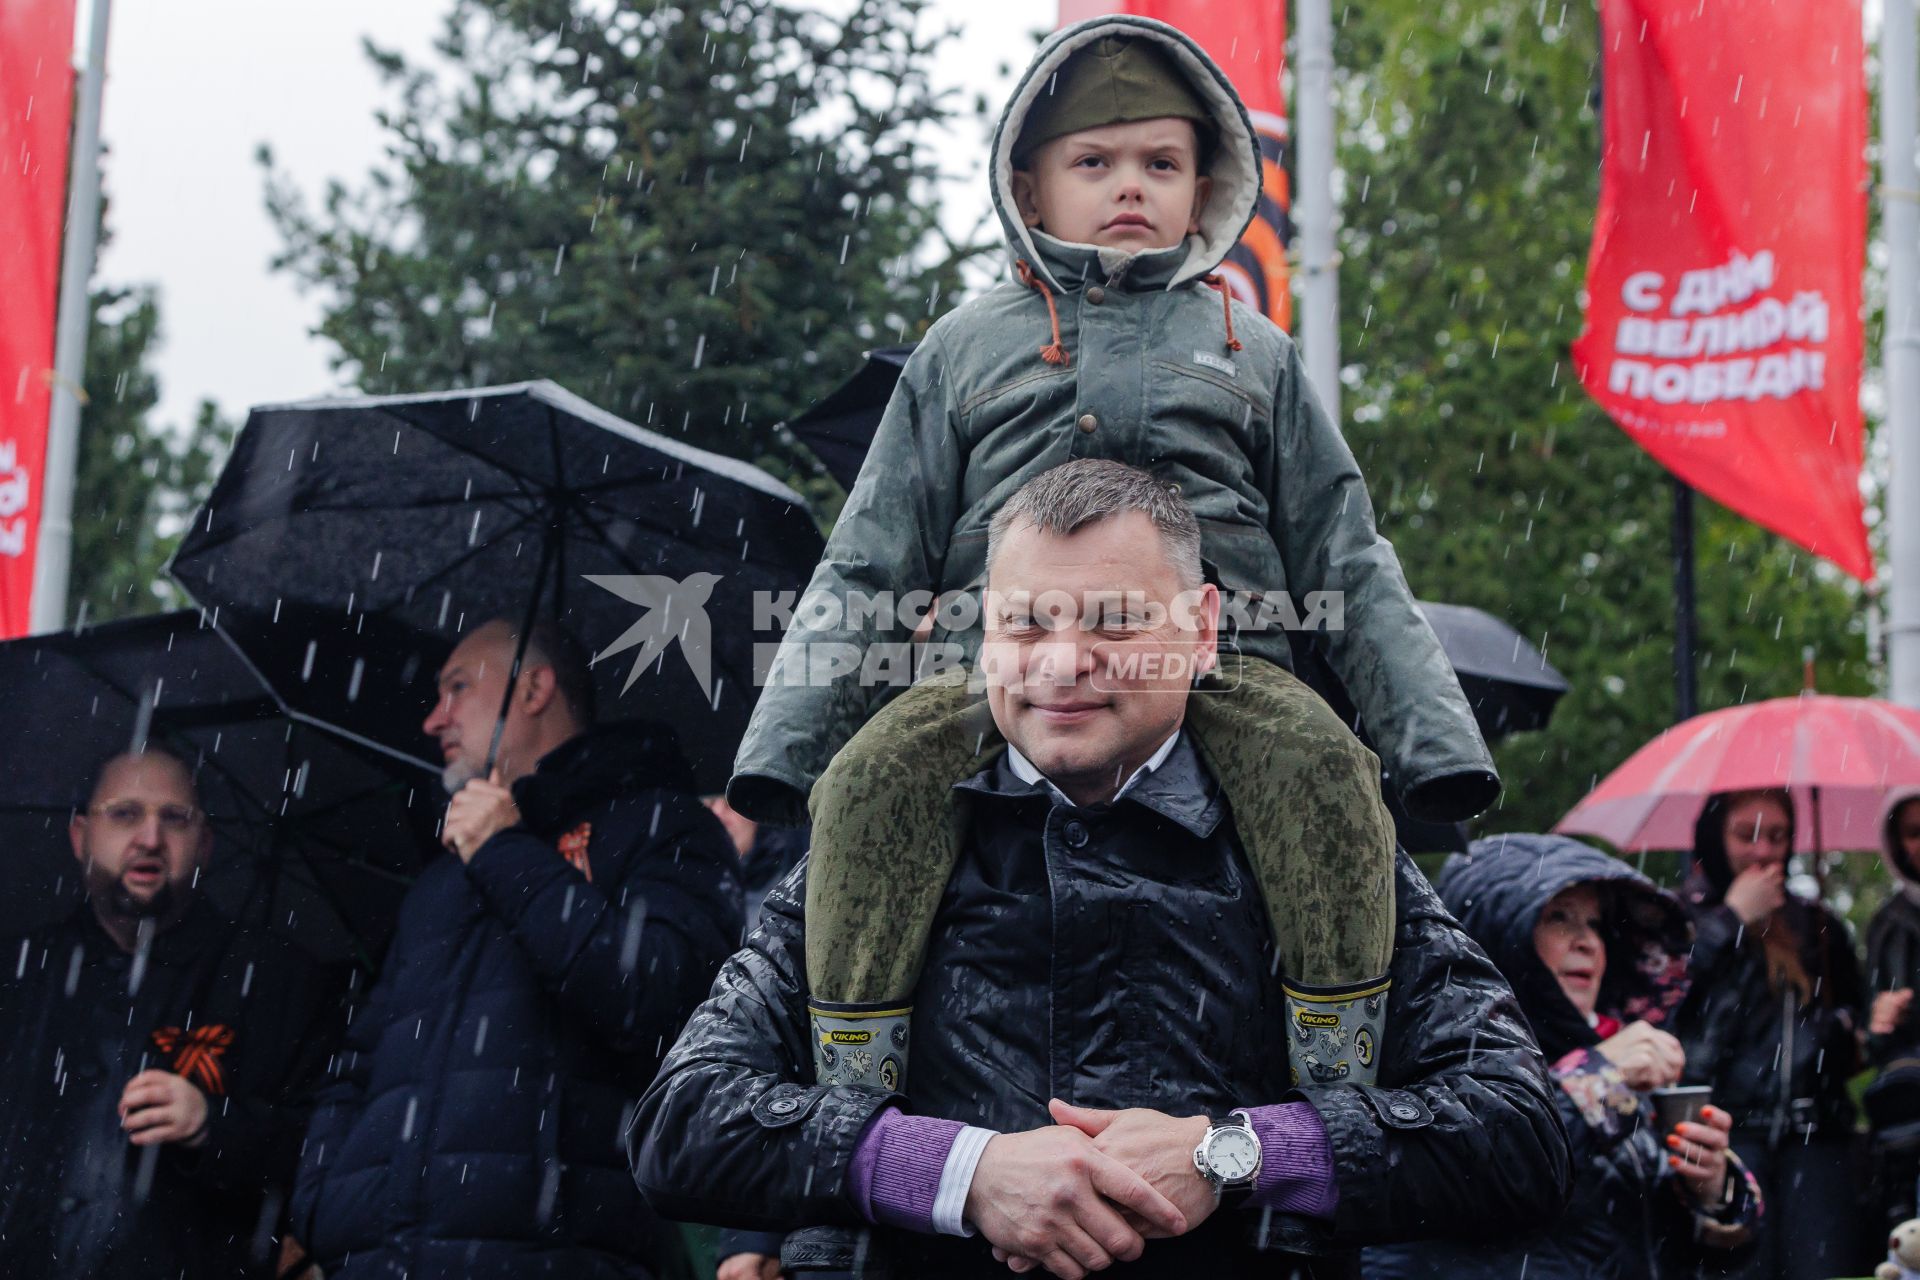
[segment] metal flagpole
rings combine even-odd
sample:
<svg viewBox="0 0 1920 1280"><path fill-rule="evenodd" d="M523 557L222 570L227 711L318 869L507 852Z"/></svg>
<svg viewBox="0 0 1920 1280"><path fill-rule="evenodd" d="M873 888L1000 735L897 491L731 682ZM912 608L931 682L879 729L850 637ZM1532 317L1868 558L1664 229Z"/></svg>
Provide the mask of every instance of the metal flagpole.
<svg viewBox="0 0 1920 1280"><path fill-rule="evenodd" d="M42 492L42 510L30 611L30 627L35 634L61 630L66 624L79 423L90 314L90 280L93 271L99 215L99 135L110 0L93 0L88 57L82 74L72 150L57 323L54 379Z"/></svg>
<svg viewBox="0 0 1920 1280"><path fill-rule="evenodd" d="M1671 535L1671 549L1675 611L1674 669L1675 673L1675 724L1691 718L1698 712L1696 682L1696 617L1694 571L1695 556L1693 490L1677 476L1670 476L1674 499Z"/></svg>
<svg viewBox="0 0 1920 1280"><path fill-rule="evenodd" d="M1301 248L1302 296L1301 335L1304 361L1310 383L1334 424L1341 424L1339 373L1338 294L1338 262L1334 242L1332 181L1335 155L1332 92L1333 57L1330 0L1300 0L1298 5L1300 53L1297 116L1299 122L1297 210Z"/></svg>
<svg viewBox="0 0 1920 1280"><path fill-rule="evenodd" d="M1892 701L1920 707L1920 164L1916 164L1916 144L1920 142L1920 118L1916 112L1916 76L1920 74L1915 0L1885 0L1881 40L1882 96L1882 209L1889 259L1884 357L1887 401L1885 427L1890 434L1892 473L1884 504L1889 526L1886 566L1889 610L1887 646Z"/></svg>

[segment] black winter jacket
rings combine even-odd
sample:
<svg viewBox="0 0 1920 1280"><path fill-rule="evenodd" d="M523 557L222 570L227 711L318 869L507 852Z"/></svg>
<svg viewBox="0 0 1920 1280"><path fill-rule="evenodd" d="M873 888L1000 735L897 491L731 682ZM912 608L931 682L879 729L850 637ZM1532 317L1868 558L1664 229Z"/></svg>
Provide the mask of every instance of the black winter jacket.
<svg viewBox="0 0 1920 1280"><path fill-rule="evenodd" d="M295 1199L295 1230L333 1280L566 1276L570 1280L644 1276L678 1252L677 1235L647 1212L624 1169L619 1142L627 1114L740 930L737 859L724 831L694 795L692 778L667 739L628 729L589 731L552 752L513 789L524 825L494 835L465 865L450 855L432 862L406 898L383 972L354 1026L310 1129Z"/></svg>
<svg viewBox="0 0 1920 1280"><path fill-rule="evenodd" d="M1187 742L1115 803L1077 809L1015 778L1005 760L960 786L971 792L970 838L936 915L911 1027L906 1078L911 1110L1010 1132L1046 1126L1049 1097L1101 1108L1150 1107L1185 1114L1303 1098L1317 1109L1329 1135L1339 1199L1334 1223L1224 1210L1182 1240L1153 1242L1139 1262L1114 1266L1111 1275L1230 1277L1287 1274L1285 1253L1322 1254L1302 1274L1354 1275L1356 1243L1444 1232L1489 1236L1557 1212L1567 1184L1566 1142L1540 1057L1503 980L1460 932L1409 859L1400 857L1398 933L1379 1087L1289 1086L1287 1040L1270 926L1217 789ZM642 1103L632 1144L637 1179L660 1211L677 1217L767 1228L858 1223L849 1170L859 1137L889 1097L873 1090L814 1086L805 1010L803 865L768 898L760 929L727 965ZM904 1277L995 1274L985 1240L877 1232Z"/></svg>
<svg viewBox="0 0 1920 1280"><path fill-rule="evenodd" d="M1624 1025L1637 1020L1664 1027L1687 992L1686 957L1692 934L1680 903L1624 863L1576 840L1550 835L1508 835L1475 841L1467 854L1449 859L1438 883L1443 900L1508 977L1554 1071L1557 1103L1573 1155L1574 1195L1558 1221L1516 1231L1501 1245L1468 1247L1444 1241L1368 1250L1365 1261L1367 1280L1511 1280L1523 1273L1532 1280L1646 1280L1683 1273L1703 1257L1727 1251L1701 1246L1703 1238L1742 1244L1759 1202L1746 1181L1724 1223L1695 1218L1677 1194L1650 1103L1630 1089L1593 1048L1602 1037L1577 1011L1536 951L1534 929L1552 897L1579 884L1600 885L1606 896L1606 969L1595 1011Z"/></svg>
<svg viewBox="0 0 1920 1280"><path fill-rule="evenodd" d="M0 942L0 1272L11 1280L190 1276L209 1280L272 1275L280 1210L294 1172L311 1096L342 1027L341 987L330 974L282 938L236 927L198 899L177 925L156 935L143 963L119 948L84 904L64 922L28 937ZM130 1146L116 1112L126 1082L148 1067L175 1071L209 1095L207 1142L200 1148Z"/></svg>
<svg viewBox="0 0 1920 1280"><path fill-rule="evenodd" d="M1691 964L1693 987L1672 1028L1682 1041L1687 1061L1685 1083L1712 1085L1715 1105L1731 1113L1737 1132L1776 1134L1779 1139L1846 1141L1853 1127L1854 1109L1845 1084L1861 1062L1857 1030L1864 1027L1865 984L1846 923L1818 903L1791 896L1779 915L1800 939L1800 963L1818 988L1813 1000L1802 1002L1788 984L1776 991L1769 980L1764 946L1756 931L1745 929L1723 898L1733 876L1720 837L1725 813L1716 799L1705 807L1696 831L1695 860L1683 893L1697 933Z"/></svg>

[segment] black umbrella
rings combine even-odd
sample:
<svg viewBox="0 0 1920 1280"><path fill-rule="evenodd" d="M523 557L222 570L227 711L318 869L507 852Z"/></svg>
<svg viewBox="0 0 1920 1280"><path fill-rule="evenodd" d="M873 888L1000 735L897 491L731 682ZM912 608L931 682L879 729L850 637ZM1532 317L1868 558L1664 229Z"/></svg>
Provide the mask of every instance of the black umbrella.
<svg viewBox="0 0 1920 1280"><path fill-rule="evenodd" d="M167 748L191 765L216 839L205 889L232 917L289 934L321 958L369 961L389 936L400 897L430 842L440 808L437 778L283 717L275 700L228 644L190 610L0 644L0 756L0 826L8 865L0 905L0 932L15 933L59 917L78 899L79 873L66 835L69 817L85 800L90 777L108 757L149 743Z"/></svg>
<svg viewBox="0 0 1920 1280"><path fill-rule="evenodd" d="M1434 629L1466 695L1482 735L1490 745L1513 733L1543 728L1567 684L1538 651L1508 625L1478 608L1420 601L1418 605ZM1371 738L1326 655L1322 635L1298 632L1291 634L1295 672L1314 689L1371 745ZM1467 840L1465 823L1427 822L1407 814L1394 786L1384 788L1401 844L1413 852L1465 852Z"/></svg>
<svg viewBox="0 0 1920 1280"><path fill-rule="evenodd" d="M857 477L884 410L915 344L879 348L868 353L865 364L855 375L807 411L787 424L797 437L811 449L838 483L850 491Z"/></svg>
<svg viewBox="0 0 1920 1280"><path fill-rule="evenodd" d="M416 756L428 746L420 726L433 701L433 676L458 637L489 618L556 618L593 653L602 720L648 720L673 728L705 788L722 788L783 622L768 604L803 587L824 545L800 497L754 467L628 424L548 381L470 391L316 401L254 409L217 484L169 567L172 574L232 638L292 713L319 720L388 750Z"/></svg>
<svg viewBox="0 0 1920 1280"><path fill-rule="evenodd" d="M1435 632L1458 677L1485 738L1491 743L1512 733L1544 729L1558 700L1569 689L1565 680L1526 639L1499 618L1471 606L1420 602L1420 607Z"/></svg>

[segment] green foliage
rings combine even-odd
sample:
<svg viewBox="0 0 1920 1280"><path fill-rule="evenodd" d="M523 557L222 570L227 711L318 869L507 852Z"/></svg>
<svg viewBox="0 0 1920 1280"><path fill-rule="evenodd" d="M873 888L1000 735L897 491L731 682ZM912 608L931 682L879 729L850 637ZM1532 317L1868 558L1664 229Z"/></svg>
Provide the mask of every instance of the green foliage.
<svg viewBox="0 0 1920 1280"><path fill-rule="evenodd" d="M1508 621L1543 649L1572 686L1545 732L1512 738L1497 750L1507 794L1480 825L1485 830L1546 830L1604 774L1673 721L1671 490L1666 474L1599 411L1572 380L1567 346L1580 330L1580 294L1598 194L1598 19L1591 6L1522 0L1389 0L1348 8L1337 54L1346 187L1341 306L1349 438L1368 477L1381 522L1421 597L1479 606ZM1863 604L1855 588L1796 548L1702 499L1696 500L1700 709L1793 693L1801 687L1801 647L1813 647L1824 692L1870 693Z"/></svg>
<svg viewBox="0 0 1920 1280"><path fill-rule="evenodd" d="M337 362L369 393L551 378L624 416L799 480L819 474L809 454L774 427L856 370L866 348L916 338L957 291L964 251L941 239L930 192L934 169L923 135L950 110L926 78L933 41L917 34L925 0L862 0L842 19L776 0L701 0L615 7L576 0L457 0L437 46L451 69L438 74L368 45L368 54L398 92L398 107L382 113L390 162L353 190L334 183L313 213L283 177L269 177L268 204L287 246L276 263L326 296L320 333L338 346Z"/></svg>
<svg viewBox="0 0 1920 1280"><path fill-rule="evenodd" d="M74 534L68 615L96 622L184 606L187 600L161 573L191 514L204 497L232 439L233 425L221 420L212 402L202 402L192 431L183 434L152 422L160 388L148 362L159 333L158 305L150 287L93 292L73 513Z"/></svg>

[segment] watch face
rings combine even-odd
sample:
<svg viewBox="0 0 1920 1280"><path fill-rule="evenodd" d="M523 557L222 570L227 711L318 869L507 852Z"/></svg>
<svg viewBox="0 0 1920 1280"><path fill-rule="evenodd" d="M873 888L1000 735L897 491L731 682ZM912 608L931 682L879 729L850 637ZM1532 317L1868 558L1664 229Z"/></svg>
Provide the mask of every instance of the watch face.
<svg viewBox="0 0 1920 1280"><path fill-rule="evenodd" d="M1215 1130L1210 1134L1206 1149L1207 1163L1219 1179L1228 1183L1247 1180L1255 1174L1259 1158L1259 1148L1255 1136L1246 1129L1235 1127Z"/></svg>

